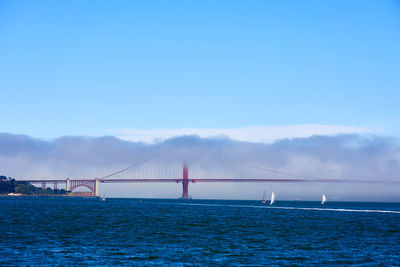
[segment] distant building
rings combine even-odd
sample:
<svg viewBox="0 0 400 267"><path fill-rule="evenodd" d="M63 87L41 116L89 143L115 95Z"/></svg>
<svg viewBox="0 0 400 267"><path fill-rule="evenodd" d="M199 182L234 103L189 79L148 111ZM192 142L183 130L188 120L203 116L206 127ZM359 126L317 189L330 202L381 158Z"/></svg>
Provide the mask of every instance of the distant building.
<svg viewBox="0 0 400 267"><path fill-rule="evenodd" d="M22 194L20 193L9 193L6 195L11 196L22 196Z"/></svg>

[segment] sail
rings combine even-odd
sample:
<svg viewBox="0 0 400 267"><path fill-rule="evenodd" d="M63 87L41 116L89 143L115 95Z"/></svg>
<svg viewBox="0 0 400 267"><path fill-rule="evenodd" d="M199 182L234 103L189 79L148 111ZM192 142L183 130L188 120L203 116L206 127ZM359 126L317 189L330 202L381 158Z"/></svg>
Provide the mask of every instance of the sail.
<svg viewBox="0 0 400 267"><path fill-rule="evenodd" d="M270 205L272 205L273 204L275 199L275 195L273 191L271 195Z"/></svg>
<svg viewBox="0 0 400 267"><path fill-rule="evenodd" d="M321 204L325 204L326 201L326 197L323 193L322 198Z"/></svg>
<svg viewBox="0 0 400 267"><path fill-rule="evenodd" d="M262 198L262 203L267 203L268 202L266 198L266 194L265 190L264 190Z"/></svg>

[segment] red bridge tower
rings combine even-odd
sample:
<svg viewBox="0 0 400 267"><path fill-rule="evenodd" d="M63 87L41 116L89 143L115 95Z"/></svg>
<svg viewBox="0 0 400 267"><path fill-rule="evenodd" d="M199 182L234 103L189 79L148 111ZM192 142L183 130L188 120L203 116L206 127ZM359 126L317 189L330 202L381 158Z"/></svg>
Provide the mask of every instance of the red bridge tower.
<svg viewBox="0 0 400 267"><path fill-rule="evenodd" d="M183 186L182 199L190 199L190 197L188 193L188 187L189 183L188 174L188 168L186 163L184 163L183 170L183 175L182 184Z"/></svg>

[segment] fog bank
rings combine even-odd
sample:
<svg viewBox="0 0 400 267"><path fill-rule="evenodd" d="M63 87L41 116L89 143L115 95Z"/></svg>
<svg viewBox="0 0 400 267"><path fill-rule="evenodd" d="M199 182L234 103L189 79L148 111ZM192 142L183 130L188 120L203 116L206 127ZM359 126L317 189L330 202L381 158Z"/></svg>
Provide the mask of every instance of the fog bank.
<svg viewBox="0 0 400 267"><path fill-rule="evenodd" d="M278 199L317 199L323 192L332 200L367 200L400 201L400 184L387 183L383 181L400 181L400 147L395 139L375 136L361 136L357 134L329 136L314 136L306 138L286 139L269 144L234 141L226 138L202 138L195 136L181 136L153 144L125 141L109 136L95 138L87 137L63 137L50 141L39 140L28 136L0 133L0 174L17 178L89 178L100 177L146 160L147 162L122 174L117 178L148 176L159 178L181 177L181 166L183 161L187 161L190 168L189 173L191 178L318 178L344 179L358 181L379 181L383 183L340 183L336 184L320 183L312 184L308 183L276 184L226 183L190 184L190 192L194 198L260 199L263 190L275 191ZM101 191L112 196L131 197L178 197L182 187L178 184L119 184L109 185L101 184Z"/></svg>

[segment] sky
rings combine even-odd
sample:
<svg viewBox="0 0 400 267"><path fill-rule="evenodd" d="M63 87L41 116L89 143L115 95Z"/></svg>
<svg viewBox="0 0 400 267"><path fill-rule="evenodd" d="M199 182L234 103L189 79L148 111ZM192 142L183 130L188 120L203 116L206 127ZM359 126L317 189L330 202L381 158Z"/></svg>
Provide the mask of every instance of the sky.
<svg viewBox="0 0 400 267"><path fill-rule="evenodd" d="M390 140L391 151L396 151L400 132L400 94L400 2L387 0L323 1L64 1L18 1L0 0L0 97L1 101L0 124L1 142L6 145L10 136L46 143L48 147L56 146L65 136L78 137L91 143L106 136L115 137L133 144L142 143L154 147L187 135L200 137L204 142L229 139L246 145L273 145L285 140L300 140L307 143L316 136L332 137L355 136L361 140L378 139L373 146L386 146ZM15 168L4 168L12 175L46 174L57 175L65 172L48 172L45 166L21 173L17 166L32 162L25 152L18 156L0 152L0 161ZM387 169L393 172L400 164L396 153L388 158ZM354 149L369 153L364 141ZM186 142L186 150L192 147L191 142ZM361 161L367 168L371 161ZM352 172L341 173L336 175L343 177ZM367 155L355 152L360 159Z"/></svg>
<svg viewBox="0 0 400 267"><path fill-rule="evenodd" d="M396 1L187 1L41 1L2 1L0 3L0 96L3 112L0 113L1 131L49 139L67 135L116 135L123 129L139 130L196 128L209 129L242 128L256 126L322 125L342 125L348 127L367 127L391 136L400 134L400 124L398 102L400 98L400 49L400 4Z"/></svg>

